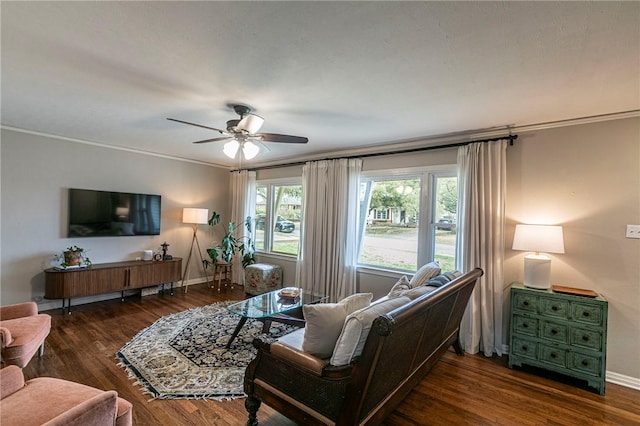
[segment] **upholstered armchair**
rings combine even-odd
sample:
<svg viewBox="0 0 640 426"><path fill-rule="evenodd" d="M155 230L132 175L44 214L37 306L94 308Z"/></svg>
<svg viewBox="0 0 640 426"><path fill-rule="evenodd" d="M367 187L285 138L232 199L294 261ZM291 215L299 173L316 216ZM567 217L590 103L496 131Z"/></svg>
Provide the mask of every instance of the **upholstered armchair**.
<svg viewBox="0 0 640 426"><path fill-rule="evenodd" d="M26 366L36 352L40 349L40 356L43 356L44 342L50 331L51 327L51 317L46 314L38 314L38 310L37 305L33 302L27 302L18 304L3 306L0 307L0 360L6 365L16 365L22 368Z"/></svg>
<svg viewBox="0 0 640 426"><path fill-rule="evenodd" d="M46 377L32 379L25 382L22 371L19 367L11 365L0 370L0 425L12 425L83 426L87 425L98 426L127 426L132 425L132 404L119 397L115 391L104 391L84 385L60 379Z"/></svg>

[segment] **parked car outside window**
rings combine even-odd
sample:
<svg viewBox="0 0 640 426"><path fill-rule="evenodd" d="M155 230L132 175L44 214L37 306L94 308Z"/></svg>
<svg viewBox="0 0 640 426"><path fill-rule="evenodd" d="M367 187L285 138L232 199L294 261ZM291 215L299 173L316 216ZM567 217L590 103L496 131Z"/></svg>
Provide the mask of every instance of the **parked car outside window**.
<svg viewBox="0 0 640 426"><path fill-rule="evenodd" d="M292 222L283 218L283 217L278 215L276 220L275 229L276 232L290 233L295 230L295 224ZM265 215L261 215L256 217L256 222L255 226L257 230L265 230Z"/></svg>

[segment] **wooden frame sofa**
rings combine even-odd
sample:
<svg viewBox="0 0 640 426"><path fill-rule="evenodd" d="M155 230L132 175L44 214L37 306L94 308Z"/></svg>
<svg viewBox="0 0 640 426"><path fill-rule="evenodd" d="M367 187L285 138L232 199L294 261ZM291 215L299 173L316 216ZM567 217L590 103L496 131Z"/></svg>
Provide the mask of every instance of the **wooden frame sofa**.
<svg viewBox="0 0 640 426"><path fill-rule="evenodd" d="M458 341L459 325L476 282L483 273L482 269L475 269L435 288L421 288L422 294L413 299L401 294L390 306L396 306L389 312L376 316L369 329L359 338L365 342L361 352L353 351L354 357L332 366L335 354L330 358L320 358L302 350L300 338L305 331L301 330L276 340L264 334L253 340L258 353L246 370L244 388L247 395L245 406L248 412L248 425L258 425L257 412L262 402L302 425L351 425L380 424L428 372L452 344L459 356L463 353Z"/></svg>

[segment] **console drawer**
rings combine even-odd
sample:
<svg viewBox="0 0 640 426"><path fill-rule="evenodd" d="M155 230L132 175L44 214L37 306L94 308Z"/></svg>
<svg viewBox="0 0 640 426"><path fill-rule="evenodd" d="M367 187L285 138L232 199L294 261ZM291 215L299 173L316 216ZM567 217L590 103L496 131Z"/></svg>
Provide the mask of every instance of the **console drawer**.
<svg viewBox="0 0 640 426"><path fill-rule="evenodd" d="M533 318L526 317L517 315L514 315L513 319L514 323L513 326L516 332L522 334L528 335L533 337L537 336L538 328L538 320Z"/></svg>

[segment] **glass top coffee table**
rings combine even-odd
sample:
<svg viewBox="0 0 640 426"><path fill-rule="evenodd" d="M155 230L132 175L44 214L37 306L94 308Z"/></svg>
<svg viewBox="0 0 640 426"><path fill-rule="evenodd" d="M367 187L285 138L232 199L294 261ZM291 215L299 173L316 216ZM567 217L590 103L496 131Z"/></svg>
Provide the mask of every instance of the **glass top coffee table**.
<svg viewBox="0 0 640 426"><path fill-rule="evenodd" d="M263 324L262 333L268 333L272 322L277 322L291 325L304 326L304 321L302 311L302 306L310 304L315 304L327 299L328 296L314 294L299 288L289 287L266 293L229 305L227 309L232 313L240 316L240 320L226 346L229 348L241 329L249 318L260 320Z"/></svg>

